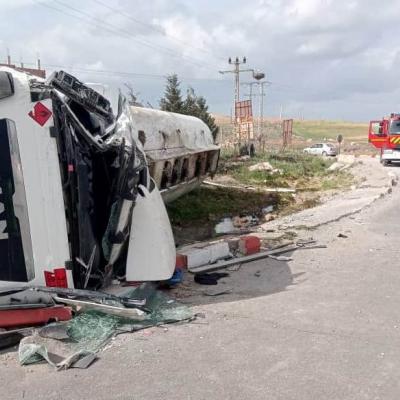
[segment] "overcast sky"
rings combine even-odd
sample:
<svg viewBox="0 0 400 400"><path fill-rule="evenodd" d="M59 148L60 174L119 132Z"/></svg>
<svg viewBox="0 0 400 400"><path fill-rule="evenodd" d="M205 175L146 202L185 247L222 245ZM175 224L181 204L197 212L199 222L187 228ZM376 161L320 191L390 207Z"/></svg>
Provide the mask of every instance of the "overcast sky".
<svg viewBox="0 0 400 400"><path fill-rule="evenodd" d="M5 60L8 47L14 61L34 62L38 54L47 70L61 67L87 82L103 82L113 88L123 87L126 81L138 91L141 99L156 106L162 93L166 74L177 73L181 80L184 94L189 85L207 98L211 111L230 115L233 93L233 74L221 75L217 71L231 68L227 62L228 57L246 56L248 61L246 67L265 71L270 82L265 99L265 112L267 116L278 116L282 105L285 116L318 119L340 119L360 121L374 119L399 109L400 81L400 45L399 38L400 0L267 0L249 1L205 0L192 1L164 0L0 0L0 59ZM241 76L242 82L250 81L251 75L244 72ZM245 87L241 87L243 98L248 91Z"/></svg>

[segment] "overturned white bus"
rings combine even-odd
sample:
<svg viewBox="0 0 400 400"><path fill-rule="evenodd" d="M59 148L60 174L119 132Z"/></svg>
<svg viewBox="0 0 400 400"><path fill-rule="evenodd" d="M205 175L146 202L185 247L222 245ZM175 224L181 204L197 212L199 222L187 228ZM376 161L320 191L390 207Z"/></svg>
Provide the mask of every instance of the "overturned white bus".
<svg viewBox="0 0 400 400"><path fill-rule="evenodd" d="M145 109L131 109L120 95L117 113L113 113L110 102L103 96L63 71L53 74L47 81L7 68L0 68L0 286L39 285L86 288L99 288L116 276L131 281L167 280L172 275L175 264L175 247L171 229L160 191L166 200L170 200L197 185L206 175L214 173L218 165L219 149L213 142L211 133L203 122L195 118Z"/></svg>

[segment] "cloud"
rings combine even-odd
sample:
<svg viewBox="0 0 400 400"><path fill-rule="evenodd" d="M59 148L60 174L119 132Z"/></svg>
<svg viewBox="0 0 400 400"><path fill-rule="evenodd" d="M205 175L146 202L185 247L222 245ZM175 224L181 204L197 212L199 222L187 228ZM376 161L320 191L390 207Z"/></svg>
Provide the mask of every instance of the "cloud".
<svg viewBox="0 0 400 400"><path fill-rule="evenodd" d="M233 76L219 76L218 70L230 68L227 62L228 57L247 56L248 66L265 71L272 82L266 101L267 114L278 114L281 105L292 105L293 109L303 108L305 117L314 117L322 114L330 118L370 119L374 106L389 113L397 104L397 69L400 59L400 48L397 43L400 2L393 0L363 2L359 0L258 0L247 2L223 0L219 1L185 2L180 0L128 1L89 0L84 2L76 0L0 0L1 14L0 55L4 60L7 46L17 60L21 56L25 62L34 61L39 53L44 64L64 66L75 71L81 78L92 81L102 79L111 85L122 86L128 79L141 92L141 96L155 105L163 90L164 81L160 76L175 72L181 76L184 88L189 84L206 96L212 110L229 114L232 100L232 80L220 82ZM103 71L120 71L145 74L138 76L134 75L108 74ZM242 80L248 80L251 76L243 74ZM122 14L114 10L123 10Z"/></svg>

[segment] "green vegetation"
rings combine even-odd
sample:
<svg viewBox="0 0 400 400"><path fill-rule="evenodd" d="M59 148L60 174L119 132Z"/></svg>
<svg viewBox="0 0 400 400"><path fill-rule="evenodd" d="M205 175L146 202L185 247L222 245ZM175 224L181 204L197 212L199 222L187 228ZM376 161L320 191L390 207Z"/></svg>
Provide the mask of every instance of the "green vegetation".
<svg viewBox="0 0 400 400"><path fill-rule="evenodd" d="M321 182L320 187L322 191L337 189L347 189L351 187L354 183L354 178L351 174L344 171L338 171L325 176Z"/></svg>
<svg viewBox="0 0 400 400"><path fill-rule="evenodd" d="M172 74L174 75L167 76L167 84L166 84L164 97L160 101L160 106L161 110L166 111L178 113L182 113L183 107L183 101L181 96L180 83L176 74Z"/></svg>
<svg viewBox="0 0 400 400"><path fill-rule="evenodd" d="M203 121L211 130L214 139L214 141L218 133L219 127L216 125L215 120L208 110L208 106L205 97L196 95L194 89L190 87L187 90L187 94L185 99L182 98L180 86L180 82L176 74L168 75L164 96L160 101L160 110L173 112L197 117Z"/></svg>
<svg viewBox="0 0 400 400"><path fill-rule="evenodd" d="M327 121L323 120L319 121L306 121L294 120L293 127L293 133L298 136L302 137L306 139L321 140L325 138L336 140L338 134L342 134L345 139L358 140L367 141L368 123L359 123L339 121Z"/></svg>
<svg viewBox="0 0 400 400"><path fill-rule="evenodd" d="M274 213L284 215L315 206L320 203L320 194L324 191L351 187L353 183L353 176L346 172L335 171L331 172L327 170L334 161L333 159L312 156L302 153L270 153L246 160L222 157L220 163L220 169L216 181L224 174L237 188L203 186L198 189L187 194L167 206L169 216L177 234L182 241L199 238L204 239L213 235L215 223L228 216L245 215L255 215L262 218L262 209L270 205L274 205ZM249 166L265 161L269 162L276 171L249 171ZM296 188L296 195L289 193L274 193L263 191L267 187L271 188L282 187ZM248 190L245 186L253 186L256 190Z"/></svg>
<svg viewBox="0 0 400 400"><path fill-rule="evenodd" d="M220 220L223 216L229 216L254 214L259 215L262 208L272 204L278 204L281 200L281 196L274 193L247 191L215 187L202 187L191 192L168 205L167 209L172 223L176 225L196 224L211 221L215 222Z"/></svg>
<svg viewBox="0 0 400 400"><path fill-rule="evenodd" d="M345 172L330 172L326 169L333 163L332 159L313 156L301 153L283 153L281 154L268 154L243 162L238 163L223 161L221 163L221 172L230 175L240 183L262 187L289 187L304 191L314 191L335 189L341 187L349 187L352 183L352 176ZM263 161L268 161L277 172L263 171L249 171L250 166Z"/></svg>

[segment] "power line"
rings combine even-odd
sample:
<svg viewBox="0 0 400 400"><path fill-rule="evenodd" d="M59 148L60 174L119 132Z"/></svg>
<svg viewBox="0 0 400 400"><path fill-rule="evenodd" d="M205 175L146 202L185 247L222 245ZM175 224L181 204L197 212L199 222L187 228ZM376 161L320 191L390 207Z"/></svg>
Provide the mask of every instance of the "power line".
<svg viewBox="0 0 400 400"><path fill-rule="evenodd" d="M196 62L181 54L177 54L174 50L166 48L161 46L155 45L145 41L139 40L133 35L128 31L122 30L114 25L106 23L102 20L98 18L94 17L90 14L68 5L59 0L53 0L59 4L63 7L81 15L79 15L72 14L63 9L58 8L46 3L41 2L37 0L32 0L37 4L42 6L59 12L70 17L78 19L109 32L125 38L129 38L142 45L150 48L164 52L170 56L184 59L188 62L194 65L204 68L212 68L210 63L210 67L203 63L203 64ZM94 22L99 20L99 23ZM80 16L83 15L84 17Z"/></svg>
<svg viewBox="0 0 400 400"><path fill-rule="evenodd" d="M99 18L95 17L90 14L86 12L71 6L59 0L52 0L62 6L86 17L94 21L98 21L102 25L106 25L111 27L111 32L120 36L121 36L121 33L126 36L132 39L138 43L147 47L165 52L165 53L174 57L180 57L180 55L176 54L174 50L147 42L148 41L139 40L133 35L129 32L114 25L104 21ZM198 66L203 66L197 63L196 63L191 60L187 60L190 62ZM181 57L186 59L187 58L181 55ZM99 25L95 23L96 27Z"/></svg>
<svg viewBox="0 0 400 400"><path fill-rule="evenodd" d="M122 71L99 69L93 69L70 65L70 66L58 64L52 64L42 63L43 68L55 69L74 70L80 72L103 75L118 76L124 77L125 76L130 76L138 78L143 78L166 79L168 75L136 72ZM188 77L183 76L179 78L186 81L197 81L212 82L229 83L229 80L212 78L208 78ZM24 65L36 66L36 63L32 62L28 62L24 61ZM5 61L4 64L8 64Z"/></svg>
<svg viewBox="0 0 400 400"><path fill-rule="evenodd" d="M50 68L54 68L67 69L96 74L119 76L130 76L146 78L151 78L164 79L168 76L159 74L142 73L122 71L105 70L99 69L93 69L81 67L69 66L54 64L45 64L44 67Z"/></svg>
<svg viewBox="0 0 400 400"><path fill-rule="evenodd" d="M253 72L254 74L254 69L240 69L240 65L242 64L246 64L247 60L244 56L241 62L237 56L233 62L231 58L228 59L229 64L233 64L235 69L231 70L219 71L220 74L233 73L235 76L235 84L234 101L234 105L236 109L236 103L240 101L240 73L243 72Z"/></svg>
<svg viewBox="0 0 400 400"><path fill-rule="evenodd" d="M117 9L108 5L102 1L98 0L91 0L94 2L102 6L107 9L125 17L142 26L159 33L175 41L176 42L192 48L199 51L213 55L215 58L215 55L210 51L206 49L200 47L194 46L192 44L175 37L167 34L164 30L158 27L135 18L129 13L121 9ZM218 59L223 60L223 57Z"/></svg>
<svg viewBox="0 0 400 400"><path fill-rule="evenodd" d="M106 70L96 69L92 69L81 67L68 66L51 64L44 64L45 67L53 68L72 69L78 71L91 73L96 74L100 74L116 76L128 76L148 78L165 79L167 78L167 75L158 74L142 73L123 71ZM228 80L207 78L187 77L183 76L179 78L182 80L193 81L218 82L225 83L229 82Z"/></svg>

